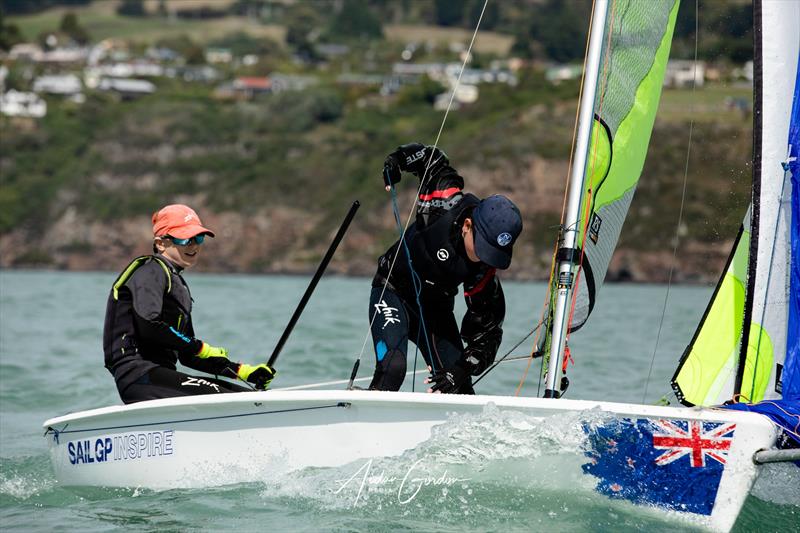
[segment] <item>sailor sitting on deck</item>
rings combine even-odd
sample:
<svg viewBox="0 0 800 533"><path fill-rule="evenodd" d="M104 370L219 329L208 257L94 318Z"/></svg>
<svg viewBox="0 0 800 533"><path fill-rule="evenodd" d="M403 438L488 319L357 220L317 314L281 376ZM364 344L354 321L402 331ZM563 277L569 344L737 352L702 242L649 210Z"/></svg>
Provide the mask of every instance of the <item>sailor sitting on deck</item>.
<svg viewBox="0 0 800 533"><path fill-rule="evenodd" d="M203 226L195 211L184 205L176 204L166 206L153 215L153 255L135 258L115 281L108 299L103 340L106 367L113 375L122 400L126 404L146 400L190 395L237 392L252 390L220 379L187 375L176 370L177 361L190 368L218 376L242 380L253 384L258 389L267 389L275 374L274 370L263 364L255 366L230 361L226 349L209 345L195 337L191 316L192 298L181 271L196 264L205 236L214 237L214 233Z"/></svg>
<svg viewBox="0 0 800 533"><path fill-rule="evenodd" d="M377 273L373 280L370 301L371 330L376 354L376 367L370 389L397 391L405 378L407 345L409 338L418 346L432 374L425 382L432 384L427 392L474 394L470 376L482 373L494 360L501 342L505 305L503 291L495 272L510 265L513 245L523 228L519 209L507 197L495 195L482 200L471 194L463 194L464 180L449 163L445 154L434 147L414 143L401 146L386 158L383 172L386 188L394 194L393 185L400 181L401 171L412 172L423 181L418 197L416 219L408 228L403 242L398 241L380 258ZM454 314L454 298L463 283L467 310L459 330Z"/></svg>

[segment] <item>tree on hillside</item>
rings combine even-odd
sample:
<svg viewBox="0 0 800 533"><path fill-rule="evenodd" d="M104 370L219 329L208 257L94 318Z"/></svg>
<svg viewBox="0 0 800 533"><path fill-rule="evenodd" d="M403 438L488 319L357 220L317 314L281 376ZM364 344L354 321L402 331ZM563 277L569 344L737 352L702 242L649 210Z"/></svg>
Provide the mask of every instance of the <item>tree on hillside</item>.
<svg viewBox="0 0 800 533"><path fill-rule="evenodd" d="M162 38L156 41L156 46L163 47L173 50L183 57L187 64L201 64L205 62L205 56L203 47L196 43L188 36L184 34Z"/></svg>
<svg viewBox="0 0 800 533"><path fill-rule="evenodd" d="M14 24L5 24L3 9L0 7L0 50L8 50L16 44L22 42L24 40L18 27Z"/></svg>
<svg viewBox="0 0 800 533"><path fill-rule="evenodd" d="M587 33L586 24L578 22L589 20L589 5L583 2L555 0L547 0L541 6L531 12L530 17L521 27L517 33L512 52L527 57L537 57L543 59L549 59L560 62L568 62L583 57Z"/></svg>
<svg viewBox="0 0 800 533"><path fill-rule="evenodd" d="M341 8L332 20L329 32L329 37L335 40L342 38L382 38L383 34L381 23L368 7L366 0L344 0Z"/></svg>
<svg viewBox="0 0 800 533"><path fill-rule="evenodd" d="M309 60L315 58L314 43L318 38L319 34L317 29L322 22L322 19L318 12L311 5L303 3L294 4L287 12L285 17L286 35L286 42L296 50L297 54Z"/></svg>
<svg viewBox="0 0 800 533"><path fill-rule="evenodd" d="M482 11L483 15L480 28L482 30L492 30L496 28L500 20L500 5L496 2L488 2L484 11L484 0L472 0L471 4L467 4L465 8L466 12L466 22L470 29L474 28L478 21Z"/></svg>
<svg viewBox="0 0 800 533"><path fill-rule="evenodd" d="M117 8L116 13L122 16L141 17L146 17L147 15L143 0L123 0L121 4Z"/></svg>
<svg viewBox="0 0 800 533"><path fill-rule="evenodd" d="M53 7L64 6L70 7L89 4L92 0L0 0L0 7L7 15L19 15L36 13Z"/></svg>
<svg viewBox="0 0 800 533"><path fill-rule="evenodd" d="M84 45L90 41L90 37L88 31L78 22L78 18L73 12L67 12L62 18L60 25L60 31L66 34L74 41L79 44Z"/></svg>
<svg viewBox="0 0 800 533"><path fill-rule="evenodd" d="M457 26L462 23L464 16L464 4L461 2L455 2L451 0L435 0L436 24L444 26Z"/></svg>

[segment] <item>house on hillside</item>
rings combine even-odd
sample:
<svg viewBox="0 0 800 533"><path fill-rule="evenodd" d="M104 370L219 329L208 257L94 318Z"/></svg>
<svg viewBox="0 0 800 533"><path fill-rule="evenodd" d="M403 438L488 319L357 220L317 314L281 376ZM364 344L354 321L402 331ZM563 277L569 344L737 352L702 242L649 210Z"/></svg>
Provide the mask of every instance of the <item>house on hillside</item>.
<svg viewBox="0 0 800 533"><path fill-rule="evenodd" d="M582 65L578 65L560 64L562 65L557 65L547 68L545 72L545 79L552 84L557 85L563 82L578 79L581 77L583 69Z"/></svg>
<svg viewBox="0 0 800 533"><path fill-rule="evenodd" d="M145 53L146 57L155 61L163 63L170 63L178 61L182 57L179 53L167 47L160 47L150 46Z"/></svg>
<svg viewBox="0 0 800 533"><path fill-rule="evenodd" d="M0 113L9 116L15 117L38 118L44 117L47 112L47 103L35 93L12 90L0 95Z"/></svg>
<svg viewBox="0 0 800 533"><path fill-rule="evenodd" d="M85 64L90 54L90 49L87 47L59 47L51 50L45 51L39 61L41 63L45 63L58 65L79 64Z"/></svg>
<svg viewBox="0 0 800 533"><path fill-rule="evenodd" d="M102 78L99 82L97 88L104 91L112 91L118 94L124 98L133 98L148 95L154 93L156 89L155 85L149 81L136 79L124 78Z"/></svg>
<svg viewBox="0 0 800 533"><path fill-rule="evenodd" d="M319 80L315 76L295 75L290 74L272 73L269 78L271 82L271 91L275 93L290 91L301 91L318 84Z"/></svg>
<svg viewBox="0 0 800 533"><path fill-rule="evenodd" d="M233 54L230 49L224 48L214 47L210 47L205 50L204 56L207 63L220 63L225 64L230 63L233 59Z"/></svg>
<svg viewBox="0 0 800 533"><path fill-rule="evenodd" d="M37 77L34 81L33 86L33 91L37 93L42 93L65 96L72 96L81 93L82 89L82 84L78 76L71 74L62 74L60 75L45 75Z"/></svg>
<svg viewBox="0 0 800 533"><path fill-rule="evenodd" d="M232 99L249 100L260 94L265 94L271 92L272 88L272 82L270 78L266 77L239 77L233 81L221 85L214 90L214 97L222 99Z"/></svg>
<svg viewBox="0 0 800 533"><path fill-rule="evenodd" d="M164 72L167 77L174 78L179 78L187 82L193 82L210 83L219 79L220 75L219 71L213 67L206 65L191 65L179 67L167 67Z"/></svg>
<svg viewBox="0 0 800 533"><path fill-rule="evenodd" d="M406 82L415 81L424 75L448 87L454 87L458 84L478 85L484 83L502 83L514 86L518 82L516 74L507 69L464 69L462 73L462 63L394 63L392 71L393 76L399 79L400 85Z"/></svg>
<svg viewBox="0 0 800 533"><path fill-rule="evenodd" d="M691 86L693 83L698 87L704 86L706 65L704 61L682 60L670 60L668 62L664 78L664 86L669 87L679 88Z"/></svg>
<svg viewBox="0 0 800 533"><path fill-rule="evenodd" d="M128 78L133 77L160 77L164 75L165 69L160 65L156 63L141 60L139 61L110 63L111 64L102 64L84 69L84 77L89 85L89 78L98 80L102 77Z"/></svg>
<svg viewBox="0 0 800 533"><path fill-rule="evenodd" d="M446 111L450 106L450 110L459 109L465 105L472 104L478 100L479 90L476 85L463 84L459 84L454 94L452 90L438 95L434 102L434 109L438 111Z"/></svg>
<svg viewBox="0 0 800 533"><path fill-rule="evenodd" d="M36 62L40 61L44 53L42 49L39 45L32 43L20 43L15 45L9 50L8 59L12 61L23 61Z"/></svg>

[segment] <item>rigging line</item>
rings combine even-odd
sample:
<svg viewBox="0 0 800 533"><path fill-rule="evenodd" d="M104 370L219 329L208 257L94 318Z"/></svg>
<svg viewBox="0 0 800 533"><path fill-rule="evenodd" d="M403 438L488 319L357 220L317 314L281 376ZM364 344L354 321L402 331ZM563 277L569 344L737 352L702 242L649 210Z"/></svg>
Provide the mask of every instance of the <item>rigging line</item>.
<svg viewBox="0 0 800 533"><path fill-rule="evenodd" d="M274 414L279 414L303 411L345 407L350 407L346 402L339 402L335 404L281 409L269 411L263 411L225 415L221 415L179 419L123 425L78 429L68 430L64 429L60 430L50 427L47 429L60 434L65 433L78 433L100 431L107 431L120 429L144 427L158 425L187 423L201 421L229 419Z"/></svg>
<svg viewBox="0 0 800 533"><path fill-rule="evenodd" d="M770 250L771 250L766 283L764 290L760 320L762 326L765 322L767 304L772 278L773 270L772 268L775 262L776 245L779 231L782 209L780 204L784 202L787 181L785 175L778 200L779 202L773 236L773 241ZM755 384L760 354L761 343L765 328L763 326L758 328L758 338L755 345L756 351L755 361L753 363L753 376L750 391L750 396L755 398ZM759 223L759 227L763 227L763 223ZM758 220L764 220L760 216Z"/></svg>
<svg viewBox="0 0 800 533"><path fill-rule="evenodd" d="M427 347L432 371L436 370L433 360L431 347L424 316L422 303L420 298L422 286L422 283L412 264L410 251L406 240L404 237L404 231L401 223L396 191L394 185L390 184L393 211L400 236L400 241L405 252L414 289L420 320L415 345L415 353L414 366L416 370L417 357L419 349L419 340L420 332L424 335L424 339Z"/></svg>
<svg viewBox="0 0 800 533"><path fill-rule="evenodd" d="M537 331L530 357L525 369L522 377L515 391L515 396L519 396L528 374L534 358L541 334L540 326L545 322L545 316L548 312L549 307L547 302L552 300L552 285L548 282L548 289L545 295L545 299L542 305L542 310L539 322L532 332ZM558 247L558 242L556 242L551 262L551 278L555 268L556 258ZM539 391L541 384L541 379L544 368L544 362L546 358L542 357L542 361L539 376L539 386L537 389L537 396L539 395ZM545 330L545 335L548 333Z"/></svg>
<svg viewBox="0 0 800 533"><path fill-rule="evenodd" d="M478 32L489 0L485 0L468 48L465 56L444 115L435 140L433 147L437 147L456 93L460 83L466 64L471 59L471 52ZM372 326L377 315L376 309L373 314L366 332L362 346L357 359L357 365L361 360L370 335ZM430 168L435 150L432 150L427 162L417 193L418 198L428 176L427 175ZM378 300L382 300L388 284L388 280L390 277L397 259L397 254L395 254ZM403 239L408 228L416 207L416 200L411 208L403 230Z"/></svg>
<svg viewBox="0 0 800 533"><path fill-rule="evenodd" d="M616 0L611 3L610 21L603 67L602 85L599 100L598 115L602 114L608 75L608 67L616 8ZM569 338L569 326L573 321L582 269L578 268L572 295L572 302L564 336L565 346ZM581 244L581 251L578 266L582 264L585 251L585 242L588 225L588 218L591 202L586 200L586 211L583 222L583 240ZM589 40L594 19L595 2L592 6L592 13L586 47L584 65L584 77L588 56ZM589 168L593 180L597 159L598 143L594 142L592 161ZM542 358L542 367L537 388L537 396L540 391L542 375L544 368L545 358ZM518 395L527 377L527 369L517 388ZM565 348L565 356L564 365L566 365L567 352ZM550 351L550 357L552 357L553 348L551 344ZM589 134L591 143L593 126ZM585 181L586 169L583 170L583 178ZM583 76L581 86L581 96L583 91ZM593 181L590 190L591 195L593 191ZM572 152L570 158L570 166L572 163ZM562 227L565 225L562 217ZM571 152L575 151L573 146ZM576 127L578 121L576 117ZM551 272L551 282L553 275ZM601 22L605 24L605 20Z"/></svg>
<svg viewBox="0 0 800 533"><path fill-rule="evenodd" d="M695 0L695 33L693 79L689 111L691 117L688 137L682 188L681 200L677 224L675 231L673 253L669 271L663 306L655 341L653 352L646 380L641 403L645 402L663 328L677 256L677 251L680 241L680 233L685 203L692 141L694 120L693 115L695 103L697 80L697 66L699 23L699 0Z"/></svg>
<svg viewBox="0 0 800 533"><path fill-rule="evenodd" d="M574 156L574 150L576 141L580 108L580 104L583 94L592 24L594 24L594 15L596 4L593 0L591 8L589 29L587 33L585 45L584 60L579 87L578 104L576 110L566 178L566 184L560 220L561 231L563 231L565 221L567 200ZM552 301L552 287L557 263L556 259L559 246L557 238L551 260L551 266L547 290L540 317L540 326L543 321L548 308L548 301ZM531 358L515 391L515 396L519 395L529 372L533 359ZM546 357L542 357L536 396L539 396ZM537 345L541 331L535 339L533 351Z"/></svg>
<svg viewBox="0 0 800 533"><path fill-rule="evenodd" d="M535 332L539 330L543 323L541 320L535 327L518 342L504 355L498 360L491 364L472 384L475 385L480 381L492 370L499 364L503 362L507 357ZM534 347L530 355L528 355L528 359L532 360L537 353L541 356L541 352L536 352L536 343L534 343Z"/></svg>
<svg viewBox="0 0 800 533"><path fill-rule="evenodd" d="M314 388L338 385L347 384L351 380L347 379L321 382L271 389L269 391L286 391L312 389ZM501 361L496 362L506 363L527 360L532 356L529 354L523 354L511 357L508 357ZM405 376L428 374L428 370L424 368L413 371L407 371ZM368 376L354 379L354 382L365 382L371 380L373 376Z"/></svg>

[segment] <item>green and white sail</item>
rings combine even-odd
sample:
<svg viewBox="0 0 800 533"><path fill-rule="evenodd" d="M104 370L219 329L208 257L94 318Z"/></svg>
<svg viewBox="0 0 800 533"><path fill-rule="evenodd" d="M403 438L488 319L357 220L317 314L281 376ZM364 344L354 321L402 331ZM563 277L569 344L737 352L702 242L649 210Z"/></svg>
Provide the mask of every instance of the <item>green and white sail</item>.
<svg viewBox="0 0 800 533"><path fill-rule="evenodd" d="M606 34L595 101L595 118L587 158L579 227L578 246L582 245L581 271L575 307L570 329L575 331L587 320L603 282L642 171L659 102L679 4L678 0L617 0L611 2L606 20Z"/></svg>
<svg viewBox="0 0 800 533"><path fill-rule="evenodd" d="M568 331L575 331L585 323L591 313L606 274L643 167L659 101L679 5L678 0L596 0L587 56L583 94L578 115L578 127L565 214L562 224L558 254L558 264L553 276L549 320L549 334L545 343L547 366L545 397L558 397L565 385L562 379L564 350Z"/></svg>
<svg viewBox="0 0 800 533"><path fill-rule="evenodd" d="M754 144L752 202L726 272L717 287L702 322L682 358L672 382L677 397L686 405L714 405L730 400L752 402L781 398L783 365L787 352L792 259L791 249L792 227L799 223L793 217L791 206L792 190L789 135L794 100L797 96L798 60L800 53L800 3L771 0L754 3L755 42L754 75Z"/></svg>

